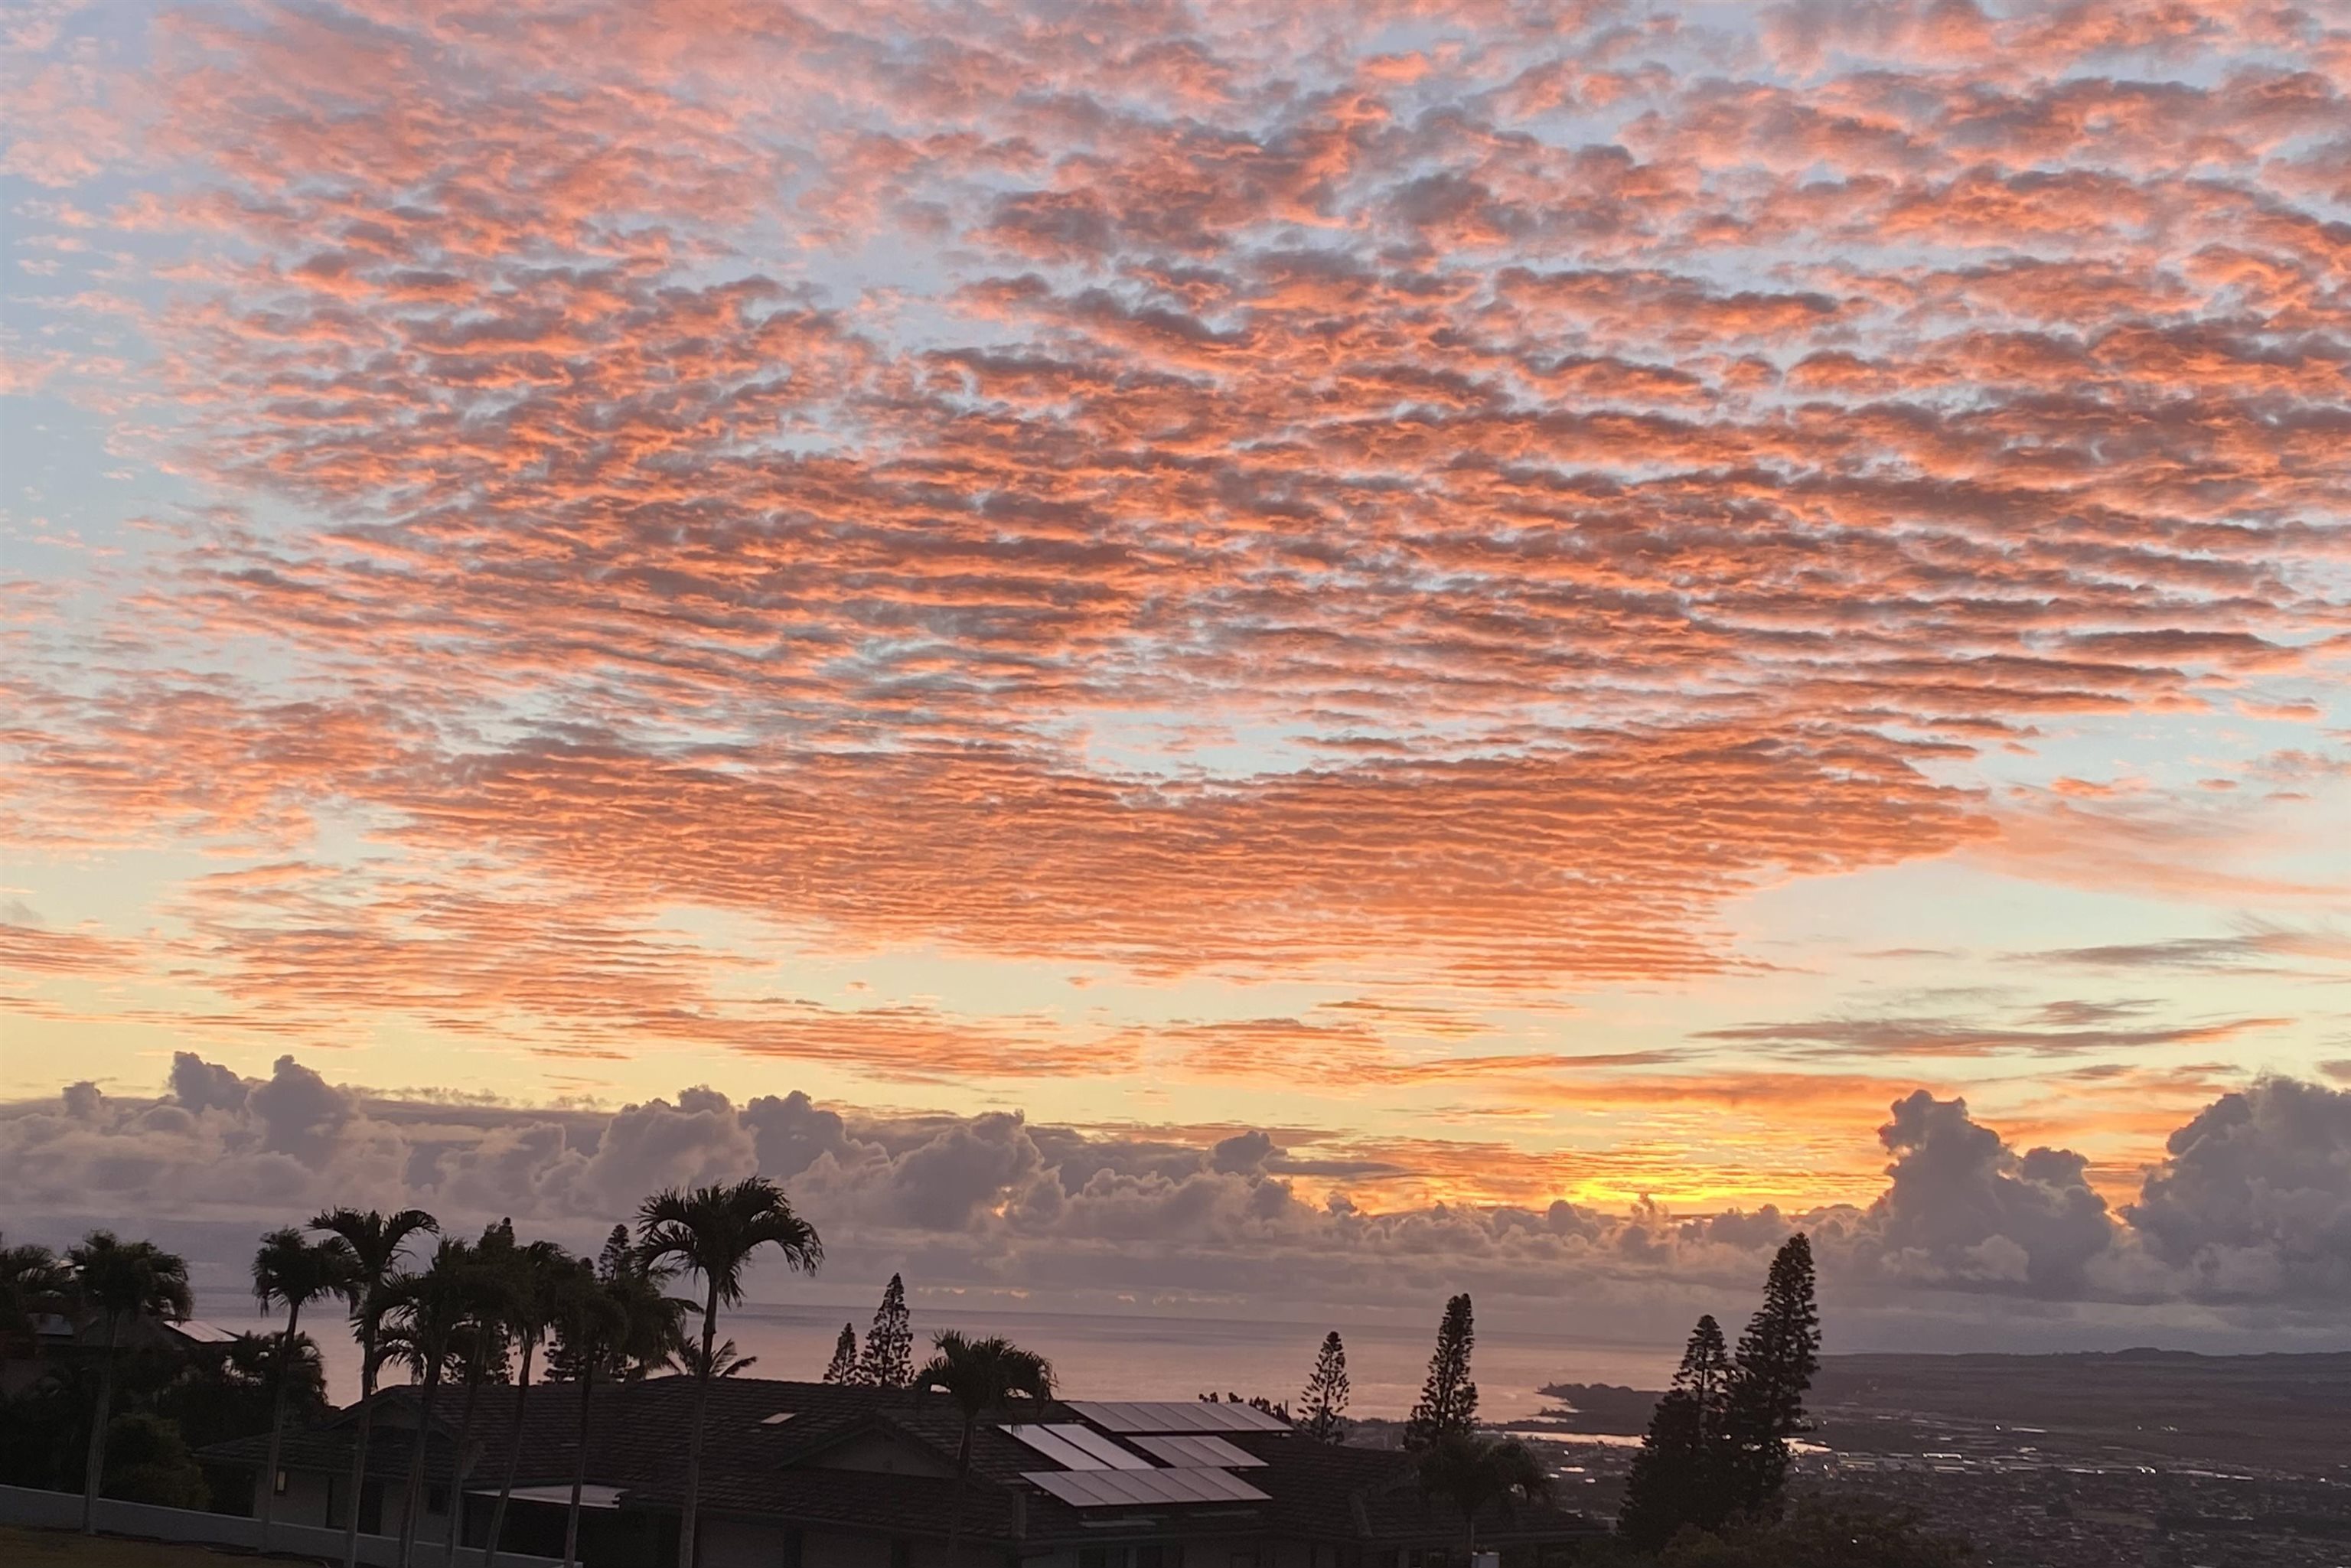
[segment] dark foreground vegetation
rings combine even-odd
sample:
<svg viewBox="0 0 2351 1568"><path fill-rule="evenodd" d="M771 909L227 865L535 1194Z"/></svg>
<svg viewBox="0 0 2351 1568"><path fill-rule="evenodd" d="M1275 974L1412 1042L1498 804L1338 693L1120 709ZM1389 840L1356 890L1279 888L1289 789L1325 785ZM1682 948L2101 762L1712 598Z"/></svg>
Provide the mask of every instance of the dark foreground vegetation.
<svg viewBox="0 0 2351 1568"><path fill-rule="evenodd" d="M96 1231L60 1257L41 1247L0 1248L0 1359L14 1370L0 1409L0 1482L82 1493L86 1531L97 1497L270 1517L275 1500L235 1470L208 1474L197 1456L211 1445L268 1433L271 1475L281 1438L328 1414L319 1353L303 1317L339 1308L360 1350L363 1398L394 1368L465 1437L484 1386L560 1385L586 1424L598 1385L668 1374L695 1381L678 1558L692 1562L709 1386L754 1364L718 1332L754 1258L771 1252L792 1269L813 1272L824 1257L820 1239L774 1185L758 1176L731 1186L654 1194L591 1261L497 1222L472 1239L444 1235L432 1215L335 1209L262 1237L251 1268L255 1299L284 1314L281 1328L196 1344L158 1331L190 1315L185 1261L150 1244ZM1672 1387L1656 1405L1627 1478L1616 1537L1590 1550L1590 1561L1626 1568L1946 1568L1965 1553L1898 1515L1790 1491L1792 1440L1808 1428L1804 1396L1818 1368L1819 1331L1809 1243L1799 1234L1773 1260L1761 1305L1733 1348L1711 1316L1699 1320ZM1554 1496L1556 1458L1479 1421L1472 1301L1463 1293L1447 1302L1421 1397L1395 1435L1424 1492L1458 1513L1463 1555L1475 1553L1479 1515ZM950 1540L958 1532L971 1433L986 1416L1054 1392L1050 1364L1007 1341L938 1333L930 1360L917 1367L903 1281L893 1277L864 1337L844 1323L825 1381L935 1391L964 1412ZM1311 1441L1349 1442L1370 1434L1345 1416L1350 1395L1344 1345L1335 1331L1323 1340L1297 1405L1250 1397ZM401 1512L404 1550L418 1513L422 1444ZM515 1477L507 1475L491 1504L488 1538L496 1541ZM371 1406L359 1425L353 1481L365 1466ZM345 1562L356 1555L356 1514L346 1528Z"/></svg>

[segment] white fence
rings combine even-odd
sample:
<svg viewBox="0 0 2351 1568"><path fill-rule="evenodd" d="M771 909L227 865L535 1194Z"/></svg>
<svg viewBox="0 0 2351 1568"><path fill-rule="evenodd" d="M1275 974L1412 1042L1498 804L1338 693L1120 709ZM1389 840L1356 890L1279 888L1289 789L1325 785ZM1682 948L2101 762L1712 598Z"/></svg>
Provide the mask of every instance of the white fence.
<svg viewBox="0 0 2351 1568"><path fill-rule="evenodd" d="M96 1505L96 1528L110 1534L256 1550L261 1546L261 1524L257 1519L100 1499ZM79 1529L83 1501L79 1495L0 1485L0 1522L40 1528ZM343 1531L277 1522L270 1528L270 1552L340 1564L344 1543ZM358 1537L359 1561L371 1568L396 1568L399 1543L392 1538L362 1533ZM501 1550L496 1560L500 1568L561 1568L558 1560ZM445 1550L440 1543L419 1543L412 1552L411 1568L440 1568ZM459 1568L480 1568L486 1554L478 1548L461 1548L455 1556Z"/></svg>

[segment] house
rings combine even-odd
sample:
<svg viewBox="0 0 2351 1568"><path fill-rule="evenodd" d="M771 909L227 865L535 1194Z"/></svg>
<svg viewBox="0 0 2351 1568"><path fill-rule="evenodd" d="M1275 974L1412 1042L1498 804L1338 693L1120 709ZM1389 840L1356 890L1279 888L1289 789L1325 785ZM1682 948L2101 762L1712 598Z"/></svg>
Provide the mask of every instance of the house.
<svg viewBox="0 0 2351 1568"><path fill-rule="evenodd" d="M95 1361L108 1354L108 1326L101 1313L87 1312L72 1315L44 1313L31 1319L31 1334L0 1337L0 1396L16 1396L52 1371L82 1361ZM127 1360L141 1356L166 1356L176 1362L225 1355L237 1337L236 1332L197 1319L174 1321L141 1313L126 1316L116 1328L115 1354Z"/></svg>
<svg viewBox="0 0 2351 1568"><path fill-rule="evenodd" d="M1317 1444L1249 1406L1183 1402L1060 1400L975 1427L968 1485L955 1480L962 1416L945 1397L893 1390L725 1377L713 1383L701 1493L701 1568L1427 1568L1458 1558L1466 1532L1453 1503L1424 1494L1401 1454ZM454 1513L462 1543L484 1544L499 1483L511 1464L515 1484L500 1548L558 1557L580 1448L580 1403L576 1384L536 1385L517 1425L517 1390L506 1385L481 1388L461 1454L464 1389L444 1387L426 1431L419 1540L444 1541ZM597 1386L589 1401L581 1549L586 1568L673 1568L696 1386L682 1376ZM277 1517L291 1523L344 1524L357 1406L285 1440ZM420 1427L417 1391L406 1385L379 1392L360 1526L394 1534ZM1550 1568L1604 1528L1583 1515L1525 1502L1480 1513L1478 1542L1510 1568ZM257 1436L205 1450L207 1463L260 1469L268 1439Z"/></svg>

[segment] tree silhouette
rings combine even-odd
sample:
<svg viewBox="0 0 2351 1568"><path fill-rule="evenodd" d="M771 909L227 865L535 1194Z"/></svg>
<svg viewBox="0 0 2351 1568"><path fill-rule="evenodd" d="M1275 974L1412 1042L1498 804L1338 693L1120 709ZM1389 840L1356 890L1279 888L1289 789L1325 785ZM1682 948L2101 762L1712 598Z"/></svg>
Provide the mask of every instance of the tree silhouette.
<svg viewBox="0 0 2351 1568"><path fill-rule="evenodd" d="M1014 1396L1024 1396L1040 1406L1052 1396L1053 1373L1049 1361L998 1336L973 1341L952 1330L935 1336L935 1355L914 1376L914 1386L919 1390L943 1392L956 1404L963 1418L956 1464L956 1487L950 1518L949 1557L952 1561L957 1550L976 1428L982 1416L1001 1408Z"/></svg>
<svg viewBox="0 0 2351 1568"><path fill-rule="evenodd" d="M867 1333L856 1380L883 1388L906 1388L914 1379L913 1334L902 1277L894 1272L889 1281Z"/></svg>
<svg viewBox="0 0 2351 1568"><path fill-rule="evenodd" d="M453 1568L463 1532L468 1460L480 1387L485 1381L504 1381L511 1346L508 1326L516 1307L517 1280L507 1266L517 1248L510 1219L486 1228L481 1241L466 1252L460 1272L463 1315L450 1343L464 1376L465 1393L454 1452L452 1482L444 1546L444 1568Z"/></svg>
<svg viewBox="0 0 2351 1568"><path fill-rule="evenodd" d="M420 1386L416 1434L403 1490L397 1562L411 1564L420 1516L424 1464L438 1394L458 1339L474 1307L471 1249L464 1241L444 1238L424 1270L398 1277L386 1289L387 1304L381 1333L387 1358L404 1362Z"/></svg>
<svg viewBox="0 0 2351 1568"><path fill-rule="evenodd" d="M1762 1518L1777 1514L1790 1462L1789 1439L1806 1428L1803 1397L1818 1367L1821 1337L1813 1256L1808 1238L1799 1231L1781 1247L1770 1266L1762 1304L1741 1334L1728 1397L1731 1501L1736 1510Z"/></svg>
<svg viewBox="0 0 2351 1568"><path fill-rule="evenodd" d="M28 1357L37 1353L39 1344L36 1320L42 1315L68 1312L72 1305L74 1277L71 1268L45 1245L0 1246L0 1358L8 1358L8 1353L21 1347Z"/></svg>
<svg viewBox="0 0 2351 1568"><path fill-rule="evenodd" d="M551 1324L550 1375L576 1379L580 1385L579 1426L574 1473L566 1522L564 1564L569 1568L577 1562L582 1500L590 1460L593 1385L600 1375L634 1381L685 1343L682 1319L691 1304L662 1292L670 1272L648 1266L632 1243L627 1227L615 1225L593 1270L581 1260L562 1271L557 1284Z"/></svg>
<svg viewBox="0 0 2351 1568"><path fill-rule="evenodd" d="M1343 1345L1339 1333L1333 1329L1327 1333L1300 1401L1306 1434L1323 1443L1338 1443L1343 1429L1343 1414L1352 1395Z"/></svg>
<svg viewBox="0 0 2351 1568"><path fill-rule="evenodd" d="M739 1354L735 1342L730 1338L713 1348L695 1341L684 1341L670 1354L667 1364L670 1370L683 1375L698 1378L706 1375L714 1378L727 1378L745 1373L757 1364L758 1356Z"/></svg>
<svg viewBox="0 0 2351 1568"><path fill-rule="evenodd" d="M379 1211L340 1207L320 1213L309 1221L310 1229L329 1232L350 1248L353 1266L344 1290L351 1323L361 1348L361 1400L350 1480L350 1509L345 1529L343 1568L356 1568L360 1511L374 1415L374 1397L383 1356L382 1333L385 1316L392 1304L391 1287L401 1274L401 1256L411 1236L436 1233L439 1226L432 1215L413 1207L387 1217Z"/></svg>
<svg viewBox="0 0 2351 1568"><path fill-rule="evenodd" d="M357 1271L357 1262L348 1244L333 1234L312 1242L297 1228L286 1227L264 1235L250 1269L254 1295L264 1309L283 1303L288 1315L278 1338L277 1377L260 1500L260 1546L266 1552L273 1526L287 1396L291 1354L302 1307L323 1297L346 1292Z"/></svg>
<svg viewBox="0 0 2351 1568"><path fill-rule="evenodd" d="M699 1275L705 1284L696 1388L677 1550L679 1568L696 1568L695 1538L709 1389L716 1364L716 1335L719 1306L740 1304L744 1271L758 1248L774 1246L790 1268L812 1273L821 1262L822 1246L815 1229L794 1212L781 1189L766 1177L755 1176L726 1186L708 1186L686 1192L671 1189L646 1199L640 1211L640 1245L649 1265L674 1262L682 1270Z"/></svg>
<svg viewBox="0 0 2351 1568"><path fill-rule="evenodd" d="M1469 1435L1475 1428L1478 1391L1469 1375L1474 1331L1471 1298L1467 1292L1455 1295L1447 1303L1420 1400L1408 1414L1403 1443L1407 1450L1426 1449L1446 1434Z"/></svg>
<svg viewBox="0 0 2351 1568"><path fill-rule="evenodd" d="M95 1506L103 1477L108 1430L117 1383L120 1334L125 1322L143 1314L179 1322L188 1317L192 1303L185 1260L146 1241L121 1242L110 1231L94 1230L67 1254L77 1291L84 1307L100 1315L106 1326L105 1349L86 1462L81 1531L86 1534L95 1534Z"/></svg>
<svg viewBox="0 0 2351 1568"><path fill-rule="evenodd" d="M1630 1466L1617 1527L1624 1538L1646 1551L1659 1548L1687 1523L1711 1531L1721 1523L1731 1509L1729 1438L1727 1427L1730 1365L1723 1335L1715 1319L1709 1314L1698 1321L1670 1388L1656 1408L1641 1448Z"/></svg>
<svg viewBox="0 0 2351 1568"><path fill-rule="evenodd" d="M1464 1517L1466 1544L1473 1557L1476 1551L1476 1515L1488 1502L1519 1494L1532 1502L1550 1494L1551 1479L1534 1454L1518 1438L1500 1439L1447 1430L1419 1452L1416 1469L1425 1493L1449 1497Z"/></svg>
<svg viewBox="0 0 2351 1568"><path fill-rule="evenodd" d="M535 1354L549 1333L557 1291L576 1260L553 1242L541 1240L516 1246L510 1219L484 1233L484 1262L504 1273L505 1331L520 1351L514 1420L516 1440L509 1444L507 1460L491 1518L484 1558L485 1568L495 1568L500 1538L518 1470Z"/></svg>
<svg viewBox="0 0 2351 1568"><path fill-rule="evenodd" d="M849 1385L862 1382L858 1339L852 1322L844 1322L829 1364L822 1376L824 1384Z"/></svg>
<svg viewBox="0 0 2351 1568"><path fill-rule="evenodd" d="M276 1333L240 1333L216 1354L192 1358L153 1398L153 1412L173 1422L192 1450L268 1430L276 1414L283 1368L285 1425L293 1431L316 1423L328 1413L322 1357L310 1332L297 1333L288 1349Z"/></svg>

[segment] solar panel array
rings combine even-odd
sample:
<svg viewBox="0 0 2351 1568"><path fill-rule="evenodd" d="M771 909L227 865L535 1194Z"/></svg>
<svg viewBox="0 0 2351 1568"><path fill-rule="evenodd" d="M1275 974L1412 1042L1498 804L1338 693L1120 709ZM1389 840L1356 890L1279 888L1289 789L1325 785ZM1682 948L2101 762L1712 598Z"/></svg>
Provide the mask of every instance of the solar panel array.
<svg viewBox="0 0 2351 1568"><path fill-rule="evenodd" d="M1023 1472L1023 1478L1061 1500L1080 1509L1162 1504L1258 1501L1270 1500L1268 1494L1225 1470L1211 1469L1143 1469Z"/></svg>
<svg viewBox="0 0 2351 1568"><path fill-rule="evenodd" d="M1133 1470L1152 1469L1151 1461L1087 1427L1075 1423L1055 1423L1038 1425L1006 1425L1002 1428L1008 1435L1069 1470Z"/></svg>
<svg viewBox="0 0 2351 1568"><path fill-rule="evenodd" d="M1060 1469L1022 1472L1023 1478L1061 1501L1081 1509L1270 1500L1267 1494L1230 1472L1235 1469L1261 1468L1266 1462L1217 1435L1231 1432L1288 1432L1288 1423L1245 1405L1189 1401L1072 1402L1069 1407L1084 1420L1003 1425L1001 1430Z"/></svg>
<svg viewBox="0 0 2351 1568"><path fill-rule="evenodd" d="M1267 1462L1217 1436L1199 1434L1136 1437L1132 1439L1135 1446L1167 1466L1181 1468L1262 1468Z"/></svg>
<svg viewBox="0 0 2351 1568"><path fill-rule="evenodd" d="M1243 1403L1196 1401L1143 1401L1071 1402L1071 1408L1095 1426L1118 1434L1207 1434L1243 1431L1287 1432L1289 1423Z"/></svg>

